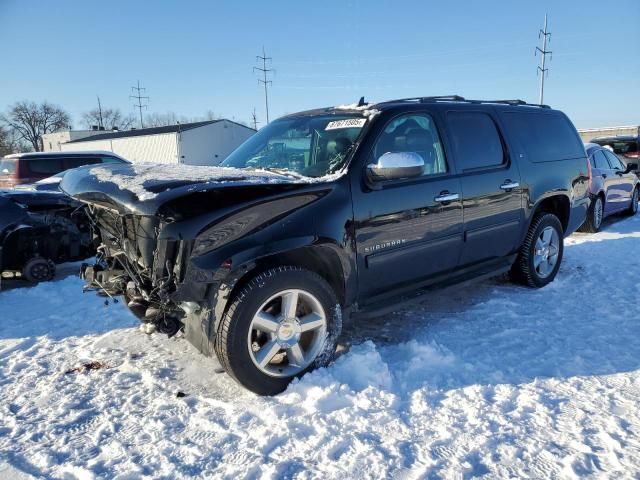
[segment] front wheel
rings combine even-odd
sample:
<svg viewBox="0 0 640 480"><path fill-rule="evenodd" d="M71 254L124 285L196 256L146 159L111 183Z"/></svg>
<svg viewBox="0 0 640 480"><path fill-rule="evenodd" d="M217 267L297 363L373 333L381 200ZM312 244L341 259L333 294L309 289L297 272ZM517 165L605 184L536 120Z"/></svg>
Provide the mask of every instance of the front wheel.
<svg viewBox="0 0 640 480"><path fill-rule="evenodd" d="M333 359L341 329L341 317L337 298L329 284L316 273L295 267L279 267L262 272L246 284L236 296L219 324L214 344L217 357L228 374L243 386L260 395L272 395L282 392L293 379L314 368L325 366Z"/></svg>
<svg viewBox="0 0 640 480"><path fill-rule="evenodd" d="M559 269L563 254L563 228L558 218L553 213L540 213L533 220L517 258L511 270L511 277L517 282L533 288L540 288L553 281Z"/></svg>

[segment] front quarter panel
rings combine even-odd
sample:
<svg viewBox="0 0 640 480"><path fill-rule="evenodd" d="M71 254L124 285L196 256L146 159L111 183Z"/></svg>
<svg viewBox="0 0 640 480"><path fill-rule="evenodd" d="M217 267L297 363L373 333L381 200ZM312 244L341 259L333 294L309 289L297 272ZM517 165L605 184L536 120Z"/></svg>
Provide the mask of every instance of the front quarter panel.
<svg viewBox="0 0 640 480"><path fill-rule="evenodd" d="M159 236L166 239L181 239L188 232L193 241L186 272L186 278L198 278L200 282L219 283L223 277L245 275L260 259L304 247L327 246L339 257L344 274L350 277L353 271L351 256L353 242L351 234L352 213L348 180L345 175L334 182L311 184L297 190L228 208L221 212L169 225Z"/></svg>

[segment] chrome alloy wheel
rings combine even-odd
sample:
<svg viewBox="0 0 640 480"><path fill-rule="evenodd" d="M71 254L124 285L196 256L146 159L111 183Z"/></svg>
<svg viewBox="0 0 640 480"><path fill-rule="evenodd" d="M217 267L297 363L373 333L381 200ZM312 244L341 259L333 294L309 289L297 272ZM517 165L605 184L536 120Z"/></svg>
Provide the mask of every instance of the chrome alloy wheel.
<svg viewBox="0 0 640 480"><path fill-rule="evenodd" d="M534 258L533 262L536 272L541 278L545 278L549 276L553 270L558 260L558 256L560 248L560 238L558 233L552 226L548 226L543 229L535 244Z"/></svg>
<svg viewBox="0 0 640 480"><path fill-rule="evenodd" d="M603 208L602 199L599 197L597 197L594 205L593 216L593 226L598 230L602 222L603 212Z"/></svg>
<svg viewBox="0 0 640 480"><path fill-rule="evenodd" d="M274 295L261 305L251 322L247 339L250 356L256 367L266 375L277 377L290 377L302 372L315 360L323 347L327 332L327 316L319 300L307 291L296 289L288 289Z"/></svg>

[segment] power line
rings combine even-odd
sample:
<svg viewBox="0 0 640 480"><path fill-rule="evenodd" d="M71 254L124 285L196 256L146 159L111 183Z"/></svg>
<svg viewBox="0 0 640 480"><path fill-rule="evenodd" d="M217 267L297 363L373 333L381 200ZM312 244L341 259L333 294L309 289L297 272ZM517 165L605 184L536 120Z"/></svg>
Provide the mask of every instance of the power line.
<svg viewBox="0 0 640 480"><path fill-rule="evenodd" d="M256 111L254 107L252 114L252 121L254 130L257 130L257 126L259 122L257 120Z"/></svg>
<svg viewBox="0 0 640 480"><path fill-rule="evenodd" d="M265 50L263 45L263 51L262 56L256 56L256 61L262 61L262 67L253 67L254 72L259 71L263 73L263 79L258 79L259 84L263 84L264 86L265 101L266 117L266 122L269 123L269 118L268 97L267 86L273 82L267 79L267 74L275 70L267 68L267 62L271 63L272 58L266 56Z"/></svg>
<svg viewBox="0 0 640 480"><path fill-rule="evenodd" d="M97 96L98 108L98 115L99 125L99 129L104 129L103 117L102 112L101 104L99 96Z"/></svg>
<svg viewBox="0 0 640 480"><path fill-rule="evenodd" d="M539 30L539 39L542 38L542 48L537 47L534 53L536 56L539 51L541 55L541 65L537 67L537 72L540 76L540 82L539 103L543 105L544 90L544 86L545 76L549 76L548 75L549 68L545 68L546 56L549 55L552 60L552 52L547 50L547 42L550 41L551 33L547 31L547 15L545 14L544 26L544 30Z"/></svg>
<svg viewBox="0 0 640 480"><path fill-rule="evenodd" d="M137 104L133 105L139 109L140 119L140 127L144 129L143 121L142 108L148 108L148 104L143 104L143 100L149 100L149 96L142 96L141 93L147 90L144 88L140 87L140 83L138 79L137 86L131 87L132 91L136 91L137 95L130 95L130 98L137 99Z"/></svg>

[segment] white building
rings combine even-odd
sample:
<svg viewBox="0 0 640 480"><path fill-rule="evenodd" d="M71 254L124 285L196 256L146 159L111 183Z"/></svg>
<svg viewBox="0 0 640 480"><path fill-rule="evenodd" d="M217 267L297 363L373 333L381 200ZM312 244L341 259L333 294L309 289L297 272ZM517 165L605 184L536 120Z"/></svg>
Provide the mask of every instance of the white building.
<svg viewBox="0 0 640 480"><path fill-rule="evenodd" d="M598 137L622 136L625 135L636 135L640 136L640 125L635 125L631 126L608 127L585 129L578 129L578 132L583 142L588 142L592 139Z"/></svg>
<svg viewBox="0 0 640 480"><path fill-rule="evenodd" d="M99 133L104 133L106 132L93 129L91 130L69 130L50 133L42 135L43 147L43 152L56 151L61 151L61 144L95 135Z"/></svg>
<svg viewBox="0 0 640 480"><path fill-rule="evenodd" d="M237 147L256 132L251 128L226 119L216 120L159 127L109 132L95 132L95 135L60 144L61 151L98 150L111 151L135 163L179 163L191 165L217 165L222 161Z"/></svg>

